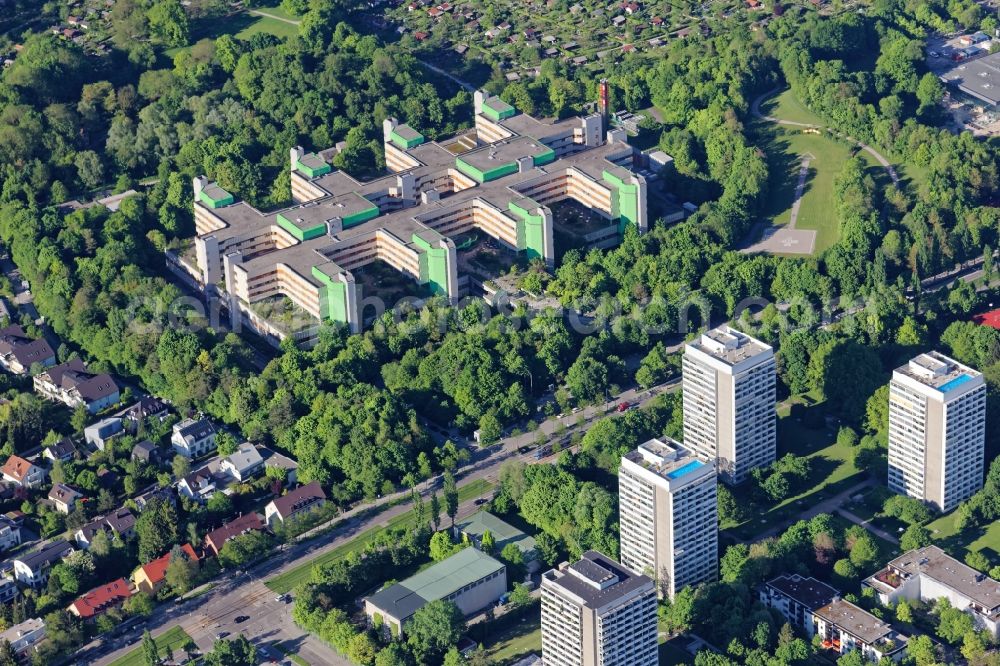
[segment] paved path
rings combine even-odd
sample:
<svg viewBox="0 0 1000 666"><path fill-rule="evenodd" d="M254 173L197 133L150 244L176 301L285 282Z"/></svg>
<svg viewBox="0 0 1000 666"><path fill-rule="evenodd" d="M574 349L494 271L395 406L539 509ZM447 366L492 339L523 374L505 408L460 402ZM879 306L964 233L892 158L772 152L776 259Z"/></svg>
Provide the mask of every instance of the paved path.
<svg viewBox="0 0 1000 666"><path fill-rule="evenodd" d="M872 147L844 134L824 126L787 120L763 114L760 110L760 106L763 100L775 94L779 89L775 88L766 92L754 99L751 105L751 112L753 116L780 125L805 128L826 129L836 136L846 139L854 143L863 150L873 156L887 172L894 184L899 184L898 174L888 159Z"/></svg>
<svg viewBox="0 0 1000 666"><path fill-rule="evenodd" d="M824 513L831 514L840 509L840 506L856 494L876 485L875 479L868 477L867 479L835 495L805 509L790 520L783 521L754 536L753 538L746 541L747 543L759 541L776 535L798 520L809 520L817 515ZM864 526L871 529L868 525Z"/></svg>
<svg viewBox="0 0 1000 666"><path fill-rule="evenodd" d="M809 156L804 156L801 163L798 180L795 190L795 198L790 213L790 220L788 224L788 229L795 229L801 203L805 187L809 172L809 167L811 160Z"/></svg>
<svg viewBox="0 0 1000 666"><path fill-rule="evenodd" d="M470 83L461 79L449 72L428 62L418 59L417 62L424 67L440 75L445 77L454 82L469 92L475 92L476 87Z"/></svg>
<svg viewBox="0 0 1000 666"><path fill-rule="evenodd" d="M295 26L300 26L300 21L282 17L257 9L251 9L247 10L249 14L261 17L269 18Z"/></svg>
<svg viewBox="0 0 1000 666"><path fill-rule="evenodd" d="M871 524L870 520L863 520L853 513L845 509L841 508L837 512L845 518L858 525L863 527L874 534L891 543L898 545L900 540L894 535L886 531Z"/></svg>

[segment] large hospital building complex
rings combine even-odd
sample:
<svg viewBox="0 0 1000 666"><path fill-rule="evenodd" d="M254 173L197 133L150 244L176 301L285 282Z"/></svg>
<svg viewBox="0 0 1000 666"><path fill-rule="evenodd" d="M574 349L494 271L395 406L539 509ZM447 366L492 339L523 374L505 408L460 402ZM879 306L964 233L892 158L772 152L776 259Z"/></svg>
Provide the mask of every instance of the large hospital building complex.
<svg viewBox="0 0 1000 666"><path fill-rule="evenodd" d="M193 258L181 266L199 286L227 293L231 304L256 325L251 304L284 295L315 319L346 323L355 333L364 325L363 295L351 272L379 260L453 302L469 292L469 279L461 274L454 237L470 232L486 235L503 247L554 265L553 214L547 205L567 199L578 202L607 223L586 237L590 247L609 247L619 242L624 229L630 225L643 232L647 227L646 180L632 169L635 155L622 130L608 130L604 114L548 122L521 113L499 98L480 91L475 94L475 130L444 143L427 141L416 129L388 118L383 125L385 160L390 174L364 183L331 166L325 154L308 153L298 148L290 150L291 188L296 206L264 214L203 177L194 182L196 232Z"/></svg>

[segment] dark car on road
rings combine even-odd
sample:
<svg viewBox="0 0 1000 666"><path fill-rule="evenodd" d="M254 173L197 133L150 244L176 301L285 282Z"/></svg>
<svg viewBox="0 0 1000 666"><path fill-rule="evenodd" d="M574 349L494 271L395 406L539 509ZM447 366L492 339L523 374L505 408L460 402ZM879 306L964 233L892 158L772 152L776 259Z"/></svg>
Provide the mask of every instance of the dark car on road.
<svg viewBox="0 0 1000 666"><path fill-rule="evenodd" d="M242 616L237 616L234 620L236 624L240 624L250 619L250 617L246 615L240 615Z"/></svg>

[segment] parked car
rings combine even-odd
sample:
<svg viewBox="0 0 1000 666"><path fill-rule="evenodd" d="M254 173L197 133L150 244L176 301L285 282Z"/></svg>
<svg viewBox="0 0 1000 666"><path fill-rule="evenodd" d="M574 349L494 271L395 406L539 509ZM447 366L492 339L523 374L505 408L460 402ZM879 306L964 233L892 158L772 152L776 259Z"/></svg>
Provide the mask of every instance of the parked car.
<svg viewBox="0 0 1000 666"><path fill-rule="evenodd" d="M631 404L627 402L621 402L617 407L617 412L621 413L627 411L631 406Z"/></svg>

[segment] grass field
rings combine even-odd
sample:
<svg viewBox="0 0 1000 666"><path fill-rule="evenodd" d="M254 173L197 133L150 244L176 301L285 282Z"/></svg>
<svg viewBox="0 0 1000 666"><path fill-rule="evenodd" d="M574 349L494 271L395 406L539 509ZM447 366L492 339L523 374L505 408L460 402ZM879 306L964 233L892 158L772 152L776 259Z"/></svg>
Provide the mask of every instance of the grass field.
<svg viewBox="0 0 1000 666"><path fill-rule="evenodd" d="M806 133L797 128L778 128L772 125L763 130L768 139L765 147L770 173L768 194L764 214L776 227L789 224L803 156L810 156L809 174L806 181L796 225L797 229L815 230L817 234L815 252L820 253L834 244L839 239L839 224L835 211L834 181L853 152L851 148L823 134ZM861 152L862 157L875 177L881 169L867 153Z"/></svg>
<svg viewBox="0 0 1000 666"><path fill-rule="evenodd" d="M693 663L693 657L686 651L680 647L678 637L667 641L661 642L659 646L659 662L660 666L685 666Z"/></svg>
<svg viewBox="0 0 1000 666"><path fill-rule="evenodd" d="M181 646L191 639L186 632L179 626L174 626L163 634L154 638L162 657L166 654L167 646L173 650L175 657L182 655ZM110 664L110 666L147 666L140 642L136 648Z"/></svg>
<svg viewBox="0 0 1000 666"><path fill-rule="evenodd" d="M809 174L807 178L796 224L797 228L817 231L815 254L820 253L834 244L839 238L839 224L835 211L834 181L848 158L855 153L855 149L830 137L826 134L791 126L779 126L763 120L756 122L757 143L767 155L769 171L768 195L763 216L777 226L789 224L803 156L810 156ZM823 120L804 107L788 90L762 104L761 112L779 119L822 126ZM857 152L868 166L868 171L881 186L889 182L883 168L866 151Z"/></svg>
<svg viewBox="0 0 1000 666"><path fill-rule="evenodd" d="M804 106L795 96L789 88L778 95L767 100L761 104L761 113L785 120L794 122L818 125L825 125L824 121L818 116Z"/></svg>
<svg viewBox="0 0 1000 666"><path fill-rule="evenodd" d="M953 512L939 518L927 525L935 542L952 555L962 560L967 552L980 552L990 560L991 565L1000 564L1000 521L973 528L968 528L959 533L955 527L955 516Z"/></svg>
<svg viewBox="0 0 1000 666"><path fill-rule="evenodd" d="M489 652L494 663L502 665L515 662L533 652L541 653L541 632L538 615L523 618L516 624L508 628L488 644L484 646Z"/></svg>
<svg viewBox="0 0 1000 666"><path fill-rule="evenodd" d="M387 520L386 524L371 528L348 542L323 554L296 568L274 577L265 583L268 588L280 594L289 592L299 585L309 581L314 567L338 561L352 553L362 550L380 534L389 529L405 527L413 523L414 515L411 510ZM483 479L478 479L459 487L458 494L460 503L482 496L493 488L493 484Z"/></svg>
<svg viewBox="0 0 1000 666"><path fill-rule="evenodd" d="M810 459L810 479L803 486L807 489L771 507L765 507L751 519L738 526L730 524L722 525L740 540L748 540L777 524L792 520L803 510L852 486L861 480L852 458L852 451L848 445L838 445L836 438L836 428L828 427L823 421L823 404L806 405L812 401L806 397L795 397L778 406L777 457L790 453Z"/></svg>
<svg viewBox="0 0 1000 666"><path fill-rule="evenodd" d="M242 39L248 39L257 33L268 33L280 38L293 38L298 36L298 26L280 19L287 18L286 13L278 7L273 8L265 7L257 10L270 16L262 16L241 12L234 15L217 19L200 19L191 23L191 44L204 39L215 39L226 34ZM171 59L179 53L189 50L190 46L171 48L164 53Z"/></svg>

